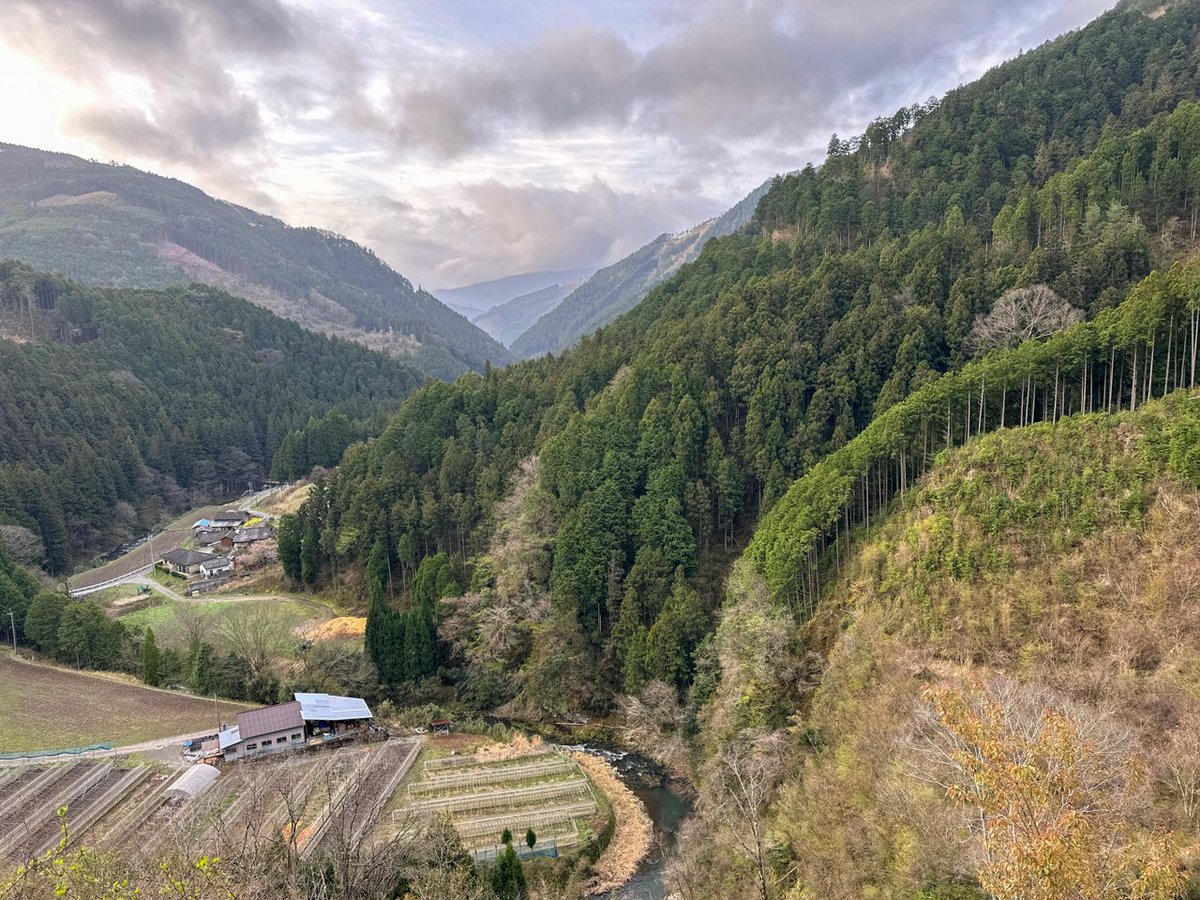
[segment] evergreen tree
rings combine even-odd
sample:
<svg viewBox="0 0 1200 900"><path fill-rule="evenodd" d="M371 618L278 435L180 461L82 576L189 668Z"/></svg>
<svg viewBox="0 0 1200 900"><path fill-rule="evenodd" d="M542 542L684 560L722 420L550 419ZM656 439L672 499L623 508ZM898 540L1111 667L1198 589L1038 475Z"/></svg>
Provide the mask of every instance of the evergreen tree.
<svg viewBox="0 0 1200 900"><path fill-rule="evenodd" d="M160 670L161 661L153 630L147 628L143 636L141 663L141 675L144 683L151 686L159 686L161 677Z"/></svg>

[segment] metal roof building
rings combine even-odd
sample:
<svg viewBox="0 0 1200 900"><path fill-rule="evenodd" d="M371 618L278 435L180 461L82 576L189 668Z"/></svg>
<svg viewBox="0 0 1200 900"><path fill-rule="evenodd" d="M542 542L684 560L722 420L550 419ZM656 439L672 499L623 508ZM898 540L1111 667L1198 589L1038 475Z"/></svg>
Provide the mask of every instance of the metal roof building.
<svg viewBox="0 0 1200 900"><path fill-rule="evenodd" d="M237 714L237 727L241 741L251 740L260 736L303 727L304 721L301 715L301 703L291 702Z"/></svg>
<svg viewBox="0 0 1200 900"><path fill-rule="evenodd" d="M318 693L295 693L294 696L300 707L301 715L305 721L322 721L331 722L357 720L373 718L372 713L363 699Z"/></svg>

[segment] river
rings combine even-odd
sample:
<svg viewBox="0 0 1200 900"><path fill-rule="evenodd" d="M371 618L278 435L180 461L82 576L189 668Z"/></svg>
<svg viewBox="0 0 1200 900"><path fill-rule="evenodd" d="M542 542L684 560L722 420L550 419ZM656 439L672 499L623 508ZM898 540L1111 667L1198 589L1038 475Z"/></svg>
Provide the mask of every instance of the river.
<svg viewBox="0 0 1200 900"><path fill-rule="evenodd" d="M650 853L631 880L620 889L606 895L606 900L663 900L666 895L664 882L667 859L674 848L678 828L691 809L691 800L670 788L670 782L661 766L643 756L602 745L585 744L570 747L602 757L617 771L623 781L643 803L653 823L655 840Z"/></svg>

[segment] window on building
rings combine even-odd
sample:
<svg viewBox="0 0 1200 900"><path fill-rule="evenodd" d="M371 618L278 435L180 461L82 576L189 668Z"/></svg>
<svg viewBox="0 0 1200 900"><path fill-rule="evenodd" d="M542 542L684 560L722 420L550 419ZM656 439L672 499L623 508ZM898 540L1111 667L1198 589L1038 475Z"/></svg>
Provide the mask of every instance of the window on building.
<svg viewBox="0 0 1200 900"><path fill-rule="evenodd" d="M263 747L271 746L272 742L270 739L264 739L261 743Z"/></svg>
<svg viewBox="0 0 1200 900"><path fill-rule="evenodd" d="M255 743L251 743L253 744L248 744L246 745L246 749L247 751L257 749L258 747L259 746Z"/></svg>
<svg viewBox="0 0 1200 900"><path fill-rule="evenodd" d="M291 739L294 741L299 740L303 737L301 733L295 733L291 735Z"/></svg>

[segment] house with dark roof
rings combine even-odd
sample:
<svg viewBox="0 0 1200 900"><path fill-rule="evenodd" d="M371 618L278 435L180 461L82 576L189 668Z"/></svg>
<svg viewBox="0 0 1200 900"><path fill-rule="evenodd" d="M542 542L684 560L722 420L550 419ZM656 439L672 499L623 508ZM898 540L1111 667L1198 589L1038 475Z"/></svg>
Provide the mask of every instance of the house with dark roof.
<svg viewBox="0 0 1200 900"><path fill-rule="evenodd" d="M218 738L226 760L230 761L300 748L306 745L305 723L301 713L301 703L294 701L237 714L237 726L220 733Z"/></svg>
<svg viewBox="0 0 1200 900"><path fill-rule="evenodd" d="M162 566L172 573L186 577L200 574L202 564L219 558L214 554L200 551L179 548L163 554L159 561Z"/></svg>
<svg viewBox="0 0 1200 900"><path fill-rule="evenodd" d="M275 529L269 525L258 525L239 528L225 535L221 541L222 549L228 550L245 547L258 542L274 539L276 535Z"/></svg>
<svg viewBox="0 0 1200 900"><path fill-rule="evenodd" d="M193 531L193 542L197 548L209 547L220 544L221 541L229 531L222 529L202 528L197 530Z"/></svg>
<svg viewBox="0 0 1200 900"><path fill-rule="evenodd" d="M242 510L237 510L230 509L223 510L213 515L209 521L209 527L220 529L225 528L237 528L244 524L252 516L249 512Z"/></svg>

